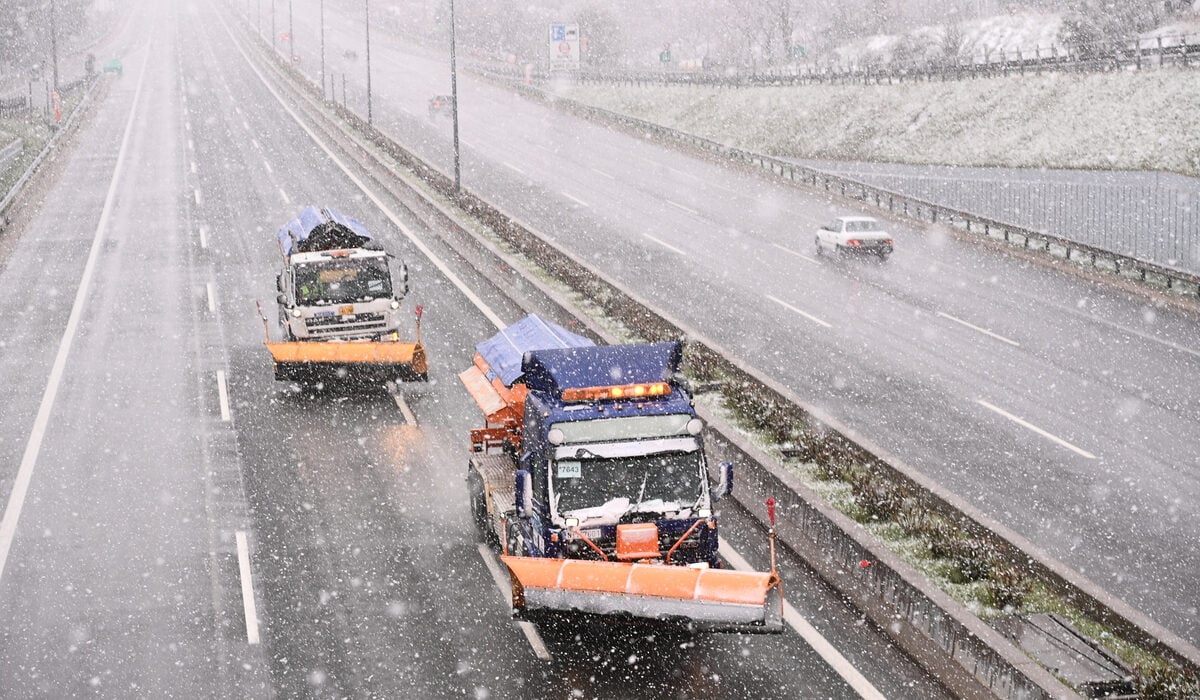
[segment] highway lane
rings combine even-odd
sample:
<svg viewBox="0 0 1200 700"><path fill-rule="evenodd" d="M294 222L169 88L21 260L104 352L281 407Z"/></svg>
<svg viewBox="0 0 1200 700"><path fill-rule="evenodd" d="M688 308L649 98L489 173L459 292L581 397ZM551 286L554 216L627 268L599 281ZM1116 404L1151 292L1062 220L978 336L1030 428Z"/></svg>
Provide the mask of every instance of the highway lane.
<svg viewBox="0 0 1200 700"><path fill-rule="evenodd" d="M171 18L158 3L132 5L128 39L140 38L124 78L114 83L78 137L78 145L58 181L46 181L28 228L4 233L14 237L0 284L29 334L18 333L0 361L0 385L19 388L4 406L3 513L0 532L0 694L9 697L232 697L264 693L252 650L235 634L237 576L222 565L232 560L222 542L230 514L216 510L212 485L218 471L209 463L204 438L217 419L203 400L192 339L199 299L186 274L191 256L180 154L183 149Z"/></svg>
<svg viewBox="0 0 1200 700"><path fill-rule="evenodd" d="M811 230L826 217L855 211L850 203L739 173L543 108L465 75L460 77L465 184L530 222L553 238L768 373L1193 642L1200 640L1200 596L1187 574L1200 568L1191 544L1200 532L1195 423L1200 407L1200 387L1186 379L1196 372L1200 332L1194 314L1035 265L900 220L890 221L900 250L888 264L814 264ZM427 120L421 111L428 96L446 90L446 65L398 47L382 38L372 44L376 124L446 170L450 167L448 120ZM336 50L361 43L361 19L351 11L326 16L326 41ZM315 36L315 18L296 15L297 35ZM312 68L315 48L300 41L301 65Z"/></svg>
<svg viewBox="0 0 1200 700"><path fill-rule="evenodd" d="M245 66L208 6L201 3L187 21L214 29L185 39L185 77L188 99L202 204L197 226L205 227L229 381L231 417L252 514L263 636L275 689L283 696L490 694L497 697L565 697L573 692L604 697L687 696L750 697L849 696L849 687L798 637L716 636L667 640L600 628L540 630L552 661L539 663L536 650L508 618L505 600L480 556L466 506L464 435L478 424L477 411L454 377L477 343L496 329L397 229L287 118ZM272 382L253 300L271 298L278 259L272 229L306 202L331 202L363 216L393 251L410 262L415 282L411 302L424 304L433 370L430 385L402 387L399 394L418 423L412 426L388 393L298 392ZM888 696L943 694L936 685L795 562L785 562L793 603ZM481 293L504 319L517 319L520 311L485 288ZM453 270L473 284L488 286L449 254ZM394 204L398 219L419 230L426 226ZM745 517L729 513L731 535L748 526Z"/></svg>

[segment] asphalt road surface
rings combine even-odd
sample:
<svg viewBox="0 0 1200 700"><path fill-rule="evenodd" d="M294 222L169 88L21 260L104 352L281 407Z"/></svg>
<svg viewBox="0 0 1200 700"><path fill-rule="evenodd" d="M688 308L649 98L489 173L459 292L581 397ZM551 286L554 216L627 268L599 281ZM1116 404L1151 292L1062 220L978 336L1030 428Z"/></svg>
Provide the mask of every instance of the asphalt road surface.
<svg viewBox="0 0 1200 700"><path fill-rule="evenodd" d="M1193 643L1200 643L1200 554L1193 544L1200 538L1200 384L1193 380L1200 365L1200 329L1195 312L1036 264L903 220L887 220L898 250L889 262L818 260L813 251L814 228L835 215L860 213L852 203L730 169L561 113L463 73L459 76L463 185L502 207L655 305L783 384ZM449 91L448 61L380 31L371 40L373 123L448 173L453 168L450 119L426 113L428 98ZM364 19L353 3L330 2L325 13L326 72L340 77L336 98L366 115ZM319 16L311 9L294 15L296 63L319 83Z"/></svg>
<svg viewBox="0 0 1200 700"><path fill-rule="evenodd" d="M229 16L208 2L171 5L146 1L130 6L132 46L123 76L107 83L68 153L41 176L0 237L0 285L13 321L0 349L0 504L0 695L8 697L715 697L945 697L943 689L791 557L780 560L791 604L836 650L822 654L791 628L780 636L688 636L609 627L522 627L510 621L506 590L490 568L496 561L474 536L465 486L468 429L480 425L477 410L454 376L469 363L474 344L496 332L491 316L512 322L523 312L431 237L437 263L421 254L407 235L424 236L427 226L369 179L350 175L277 103L226 28ZM299 389L273 380L254 301L272 299L279 260L273 231L307 203L332 204L363 219L413 272L412 304L423 303L432 381L395 390ZM765 566L764 533L732 505L722 513L725 542L757 567Z"/></svg>

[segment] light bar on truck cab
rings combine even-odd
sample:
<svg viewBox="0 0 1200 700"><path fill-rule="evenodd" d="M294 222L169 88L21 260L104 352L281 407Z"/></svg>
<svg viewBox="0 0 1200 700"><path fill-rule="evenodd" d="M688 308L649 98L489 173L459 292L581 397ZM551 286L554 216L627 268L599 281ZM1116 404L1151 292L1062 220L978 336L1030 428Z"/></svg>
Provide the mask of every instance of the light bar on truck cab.
<svg viewBox="0 0 1200 700"><path fill-rule="evenodd" d="M632 399L667 396L671 393L670 385L665 382L648 383L563 389L561 398L565 402L590 401L612 399Z"/></svg>
<svg viewBox="0 0 1200 700"><path fill-rule="evenodd" d="M350 250L343 249L339 250L328 251L327 255L330 257L339 258L346 257L350 257L351 254Z"/></svg>

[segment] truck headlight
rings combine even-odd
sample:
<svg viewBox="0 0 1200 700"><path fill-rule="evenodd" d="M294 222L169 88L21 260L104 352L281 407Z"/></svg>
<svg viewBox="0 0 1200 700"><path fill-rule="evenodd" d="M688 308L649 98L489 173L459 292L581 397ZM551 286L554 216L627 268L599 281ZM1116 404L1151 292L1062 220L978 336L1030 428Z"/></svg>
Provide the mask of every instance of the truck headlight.
<svg viewBox="0 0 1200 700"><path fill-rule="evenodd" d="M396 310L400 308L400 303L399 301L393 300L390 305L391 309Z"/></svg>
<svg viewBox="0 0 1200 700"><path fill-rule="evenodd" d="M293 310L292 308L291 315L295 318L300 318L301 316L301 312L298 308L294 308Z"/></svg>
<svg viewBox="0 0 1200 700"><path fill-rule="evenodd" d="M694 418L689 420L686 426L687 432L691 435L699 435L703 428L703 422L699 419Z"/></svg>

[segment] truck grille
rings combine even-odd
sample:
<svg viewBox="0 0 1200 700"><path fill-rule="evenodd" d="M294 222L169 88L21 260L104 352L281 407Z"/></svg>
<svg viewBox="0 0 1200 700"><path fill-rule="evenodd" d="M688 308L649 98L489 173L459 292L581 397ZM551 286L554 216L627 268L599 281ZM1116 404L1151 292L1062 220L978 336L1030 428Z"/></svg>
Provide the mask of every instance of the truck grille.
<svg viewBox="0 0 1200 700"><path fill-rule="evenodd" d="M355 332L368 332L386 330L386 324L384 315L380 313L361 313L354 316L354 321L344 321L341 315L306 318L305 325L310 334L315 335L340 334Z"/></svg>

